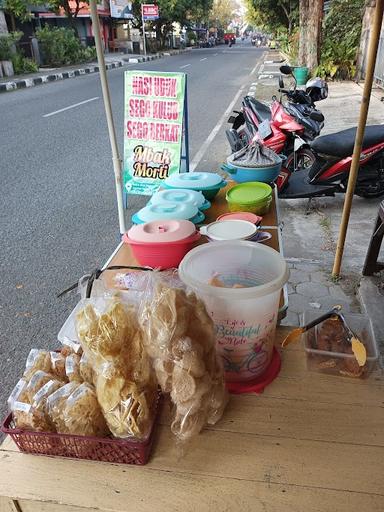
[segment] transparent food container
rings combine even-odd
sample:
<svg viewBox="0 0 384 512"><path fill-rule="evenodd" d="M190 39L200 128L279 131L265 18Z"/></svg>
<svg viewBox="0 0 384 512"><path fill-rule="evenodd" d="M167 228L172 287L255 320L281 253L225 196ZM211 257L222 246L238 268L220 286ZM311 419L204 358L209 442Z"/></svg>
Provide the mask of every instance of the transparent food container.
<svg viewBox="0 0 384 512"><path fill-rule="evenodd" d="M347 376L355 378L366 378L376 367L378 359L378 349L371 322L367 316L360 314L355 314L343 313L349 326L364 344L367 352L367 360L365 365L360 372L355 358L353 354L342 352L348 344L344 343L339 345L342 350L324 350L324 338L322 339L322 331L324 328L324 322L307 331L303 334L305 351L307 358L307 366L308 370L334 375ZM321 315L324 311L316 310L318 311L306 311L303 316L303 326ZM332 337L328 336L329 344L332 345ZM334 348L338 343L333 343Z"/></svg>

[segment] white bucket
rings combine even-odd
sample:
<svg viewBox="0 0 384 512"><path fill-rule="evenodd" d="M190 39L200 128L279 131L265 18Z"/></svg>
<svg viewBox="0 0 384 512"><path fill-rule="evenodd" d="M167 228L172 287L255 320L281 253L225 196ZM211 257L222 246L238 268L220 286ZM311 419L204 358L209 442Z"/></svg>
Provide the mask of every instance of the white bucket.
<svg viewBox="0 0 384 512"><path fill-rule="evenodd" d="M202 245L190 251L184 258L179 267L179 275L182 281L196 292L204 301L215 323L218 351L223 360L227 381L248 381L260 376L266 369L271 361L274 343L277 317L281 290L288 279L289 273L286 262L278 252L266 246L257 243L244 241L231 241ZM228 288L212 286L208 283L216 275ZM235 284L247 286L244 288L231 288Z"/></svg>

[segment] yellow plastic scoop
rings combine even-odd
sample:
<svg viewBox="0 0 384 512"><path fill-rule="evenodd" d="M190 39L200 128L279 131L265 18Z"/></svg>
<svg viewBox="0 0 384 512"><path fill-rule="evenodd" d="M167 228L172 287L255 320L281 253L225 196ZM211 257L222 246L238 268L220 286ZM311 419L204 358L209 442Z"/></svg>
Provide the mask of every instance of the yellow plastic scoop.
<svg viewBox="0 0 384 512"><path fill-rule="evenodd" d="M315 319L304 326L297 328L293 329L282 342L282 346L283 348L290 344L290 343L295 342L299 340L300 335L317 325L338 313L341 309L341 305L335 305L331 310Z"/></svg>
<svg viewBox="0 0 384 512"><path fill-rule="evenodd" d="M337 314L340 319L343 323L348 335L348 340L351 344L352 351L360 367L365 365L367 359L367 355L365 346L348 325L345 318L343 314L339 311Z"/></svg>

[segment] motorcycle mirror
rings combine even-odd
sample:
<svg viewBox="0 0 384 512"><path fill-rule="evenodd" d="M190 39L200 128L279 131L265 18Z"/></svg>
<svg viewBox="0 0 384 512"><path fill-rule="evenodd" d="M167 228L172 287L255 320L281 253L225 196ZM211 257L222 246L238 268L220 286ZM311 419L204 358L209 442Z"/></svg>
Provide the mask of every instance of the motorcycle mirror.
<svg viewBox="0 0 384 512"><path fill-rule="evenodd" d="M320 112L311 112L309 116L310 118L311 119L318 122L322 122L324 121L324 117L322 113Z"/></svg>
<svg viewBox="0 0 384 512"><path fill-rule="evenodd" d="M293 73L293 69L289 66L287 65L283 65L281 66L280 67L280 72L285 75L291 75Z"/></svg>
<svg viewBox="0 0 384 512"><path fill-rule="evenodd" d="M279 89L284 89L284 81L282 76L279 76Z"/></svg>

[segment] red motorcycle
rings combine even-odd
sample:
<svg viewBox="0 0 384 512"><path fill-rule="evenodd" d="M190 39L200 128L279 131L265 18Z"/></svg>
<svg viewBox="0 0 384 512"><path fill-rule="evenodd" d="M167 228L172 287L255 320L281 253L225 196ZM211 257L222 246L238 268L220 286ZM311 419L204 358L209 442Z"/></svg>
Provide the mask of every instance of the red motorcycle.
<svg viewBox="0 0 384 512"><path fill-rule="evenodd" d="M309 146L315 158L313 164L307 169L298 170L293 173L287 168L283 167L277 180L277 185L279 193L279 197L287 199L300 198L306 198L318 196L332 196L338 192L344 193L347 187L356 133L356 127L316 138ZM372 198L379 197L384 194L384 125L379 125L366 126L360 161L360 166L355 191L356 195L366 198Z"/></svg>
<svg viewBox="0 0 384 512"><path fill-rule="evenodd" d="M288 90L284 88L284 82L281 76L279 80L279 90L281 94L279 101L274 95L271 107L250 96L243 97L242 111L235 111L236 116L231 116L227 121L233 125L226 133L232 152L236 152L254 140L261 141L267 146L279 153L284 154L287 158L286 167L291 171L309 167L315 161L315 156L310 149L309 143L318 136L324 125L324 117L320 111L316 109L315 102L325 99L328 94L328 87L325 81L319 78L315 78L308 81L305 90L297 89L292 69L288 66L281 66L280 70L283 74L292 76L295 82L294 87ZM288 102L282 103L282 94L287 97Z"/></svg>

